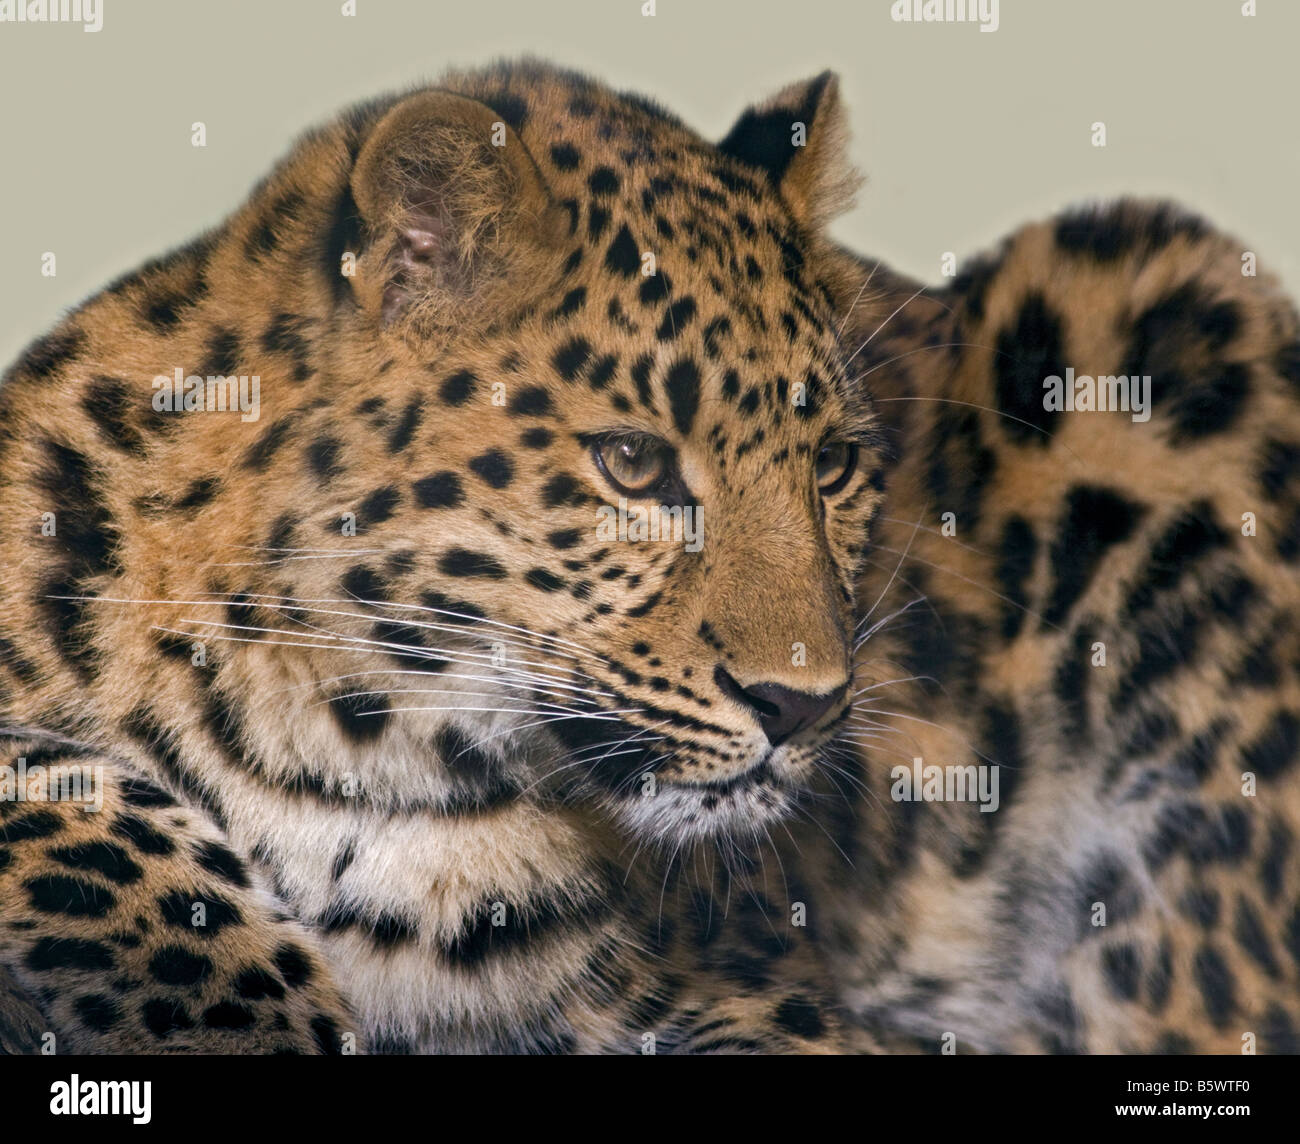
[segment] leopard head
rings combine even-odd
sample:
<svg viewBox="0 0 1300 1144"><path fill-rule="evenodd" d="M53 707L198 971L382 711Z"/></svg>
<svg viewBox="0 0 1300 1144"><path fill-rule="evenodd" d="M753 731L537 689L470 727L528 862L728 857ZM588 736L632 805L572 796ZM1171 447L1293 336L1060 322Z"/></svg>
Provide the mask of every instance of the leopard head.
<svg viewBox="0 0 1300 1144"><path fill-rule="evenodd" d="M513 68L453 76L444 86L390 102L360 128L344 197L355 261L334 316L338 381L309 433L318 463L312 491L326 531L352 511L358 527L355 562L299 566L292 596L344 601L339 618L385 665L332 697L342 731L388 760L407 757L422 734L437 738L448 782L469 764L498 771L528 759L529 788L594 800L626 827L665 844L756 836L793 806L850 703L853 584L881 498L882 443L871 408L851 384L824 224L853 192L835 79L827 73L746 111L721 144L709 144L655 105L546 68ZM364 674L343 658L331 679Z"/></svg>

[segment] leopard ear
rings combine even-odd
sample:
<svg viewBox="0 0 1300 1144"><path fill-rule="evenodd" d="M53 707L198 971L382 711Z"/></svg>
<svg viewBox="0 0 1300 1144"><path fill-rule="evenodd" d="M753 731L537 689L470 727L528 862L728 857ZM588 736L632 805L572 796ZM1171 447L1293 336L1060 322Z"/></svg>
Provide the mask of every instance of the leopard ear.
<svg viewBox="0 0 1300 1144"><path fill-rule="evenodd" d="M541 261L553 256L561 241L563 221L529 152L500 116L484 103L446 92L432 91L408 97L389 111L371 131L359 155L351 177L352 193L371 241L358 267L358 295L387 324L409 318L414 324L450 327L461 323L469 313L480 319L490 314L498 297L509 296L508 283L537 280Z"/></svg>
<svg viewBox="0 0 1300 1144"><path fill-rule="evenodd" d="M718 146L720 150L749 165L762 169L785 199L799 221L815 230L849 207L862 178L846 159L849 134L836 76L828 70L815 78L788 86L769 99L746 110Z"/></svg>

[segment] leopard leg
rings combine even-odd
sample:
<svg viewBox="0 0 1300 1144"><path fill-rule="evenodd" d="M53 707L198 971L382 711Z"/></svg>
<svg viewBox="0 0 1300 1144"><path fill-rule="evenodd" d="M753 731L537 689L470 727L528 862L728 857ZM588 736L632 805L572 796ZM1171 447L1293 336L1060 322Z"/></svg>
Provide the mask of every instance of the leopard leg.
<svg viewBox="0 0 1300 1144"><path fill-rule="evenodd" d="M228 843L217 825L118 761L56 740L7 738L0 751L12 798L0 802L0 966L39 1008L42 1032L53 1032L57 1053L338 1053L356 1049L356 1027L307 931L287 914ZM19 1042L30 1046L32 1004L25 1004ZM0 1028L15 1025L6 1003Z"/></svg>

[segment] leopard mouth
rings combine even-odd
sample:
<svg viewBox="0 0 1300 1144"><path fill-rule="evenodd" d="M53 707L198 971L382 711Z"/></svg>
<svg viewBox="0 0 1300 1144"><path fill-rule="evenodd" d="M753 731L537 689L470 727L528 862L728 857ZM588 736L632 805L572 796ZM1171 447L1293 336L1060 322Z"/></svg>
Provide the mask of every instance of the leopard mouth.
<svg viewBox="0 0 1300 1144"><path fill-rule="evenodd" d="M698 793L705 803L724 799L751 789L768 785L784 786L771 763L775 748L768 748L754 763L741 773L724 778L698 782L675 780L666 780L666 785Z"/></svg>
<svg viewBox="0 0 1300 1144"><path fill-rule="evenodd" d="M698 744L628 719L578 718L552 724L551 731L566 749L559 794L592 800L621 828L640 839L675 847L697 843L734 844L761 839L775 823L789 816L806 794L821 748L848 714L847 705L817 730L787 742L757 744L747 755L722 755L708 744Z"/></svg>

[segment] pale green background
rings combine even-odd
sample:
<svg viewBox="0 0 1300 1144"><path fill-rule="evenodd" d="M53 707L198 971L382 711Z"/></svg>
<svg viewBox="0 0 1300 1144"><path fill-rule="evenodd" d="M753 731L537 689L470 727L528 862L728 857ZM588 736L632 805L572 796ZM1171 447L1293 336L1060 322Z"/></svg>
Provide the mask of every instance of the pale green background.
<svg viewBox="0 0 1300 1144"><path fill-rule="evenodd" d="M1081 199L1127 192L1176 196L1239 236L1300 292L1300 159L1296 130L1300 0L1258 0L1259 15L1243 18L1240 0L1001 0L999 31L982 34L975 25L895 24L884 0L660 0L655 18L642 18L640 0L357 0L357 17L340 15L341 0L104 0L104 29L91 35L74 26L0 24L0 134L4 175L0 197L0 362L107 280L225 216L300 131L354 100L497 56L532 52L653 96L710 137L721 136L747 102L827 66L839 71L854 130L853 159L871 177L855 211L835 224L839 238L925 280L938 280L941 253L974 254L1017 224ZM1088 137L1094 120L1106 122L1110 145L1096 150ZM40 256L47 249L58 254L58 277L40 276ZM208 148L190 147L190 124L207 123Z"/></svg>

